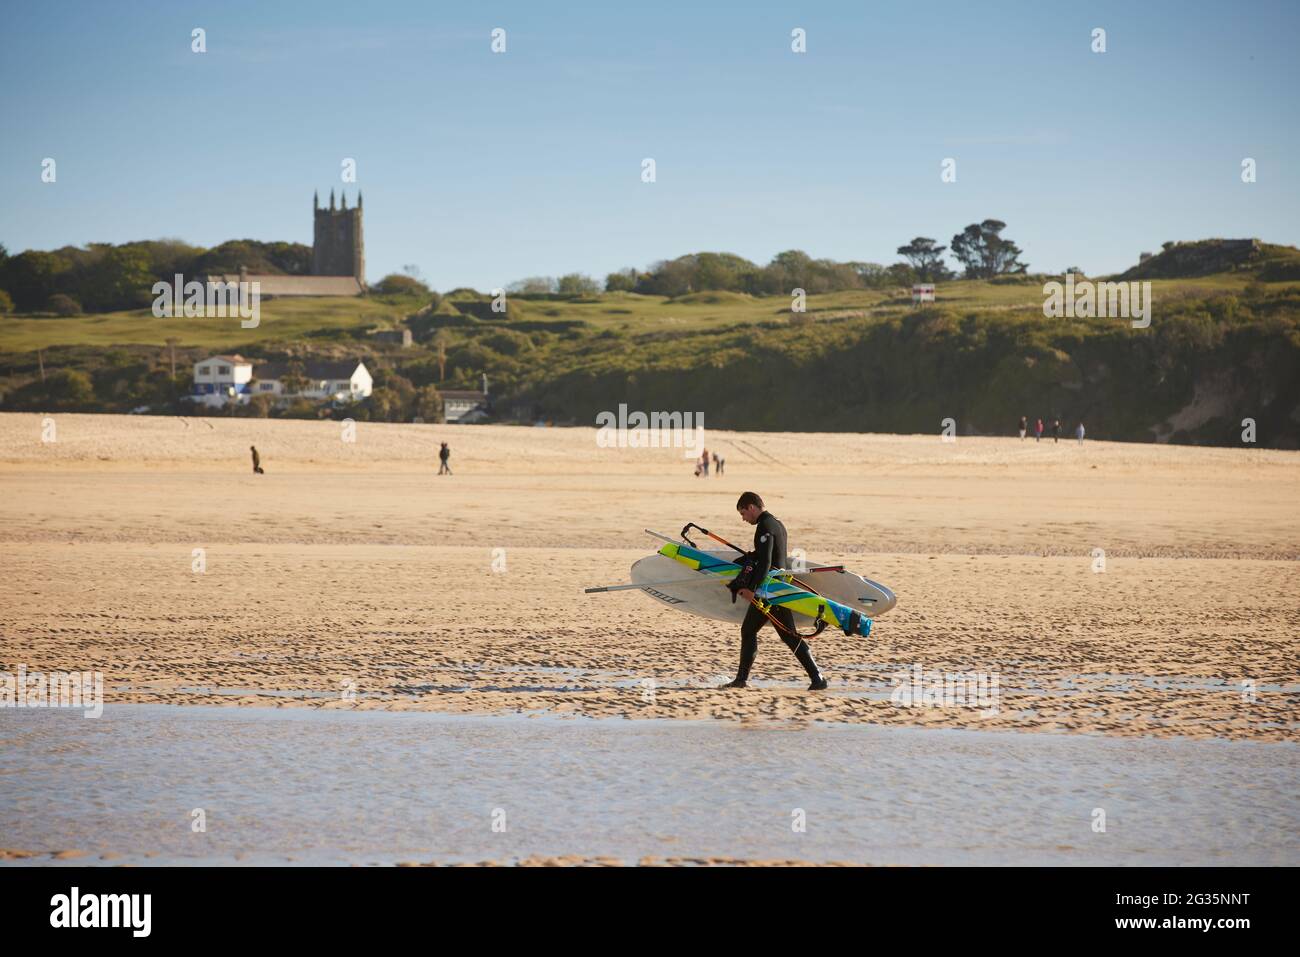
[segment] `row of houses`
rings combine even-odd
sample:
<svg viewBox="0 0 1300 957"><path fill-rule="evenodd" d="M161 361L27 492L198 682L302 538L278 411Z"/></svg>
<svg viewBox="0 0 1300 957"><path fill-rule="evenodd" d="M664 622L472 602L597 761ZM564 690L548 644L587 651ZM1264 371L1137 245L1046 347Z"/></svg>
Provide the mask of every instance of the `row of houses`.
<svg viewBox="0 0 1300 957"><path fill-rule="evenodd" d="M273 398L304 398L316 400L358 401L369 396L373 389L373 378L361 360L343 361L307 361L299 364L304 382L294 382L288 363L276 362L258 363L255 370L253 362L238 355L216 355L195 363L191 400L205 405L223 406L229 402L246 403L255 395L267 395Z"/></svg>
<svg viewBox="0 0 1300 957"><path fill-rule="evenodd" d="M339 404L361 401L373 393L373 378L363 362L357 359L338 361L308 360L294 364L283 362L253 362L237 354L212 356L194 363L193 387L188 400L211 407L223 407L229 403L246 404L256 395L268 396L277 402L300 398L315 401L329 401ZM485 417L489 408L485 377L484 390L441 390L445 422L471 422Z"/></svg>

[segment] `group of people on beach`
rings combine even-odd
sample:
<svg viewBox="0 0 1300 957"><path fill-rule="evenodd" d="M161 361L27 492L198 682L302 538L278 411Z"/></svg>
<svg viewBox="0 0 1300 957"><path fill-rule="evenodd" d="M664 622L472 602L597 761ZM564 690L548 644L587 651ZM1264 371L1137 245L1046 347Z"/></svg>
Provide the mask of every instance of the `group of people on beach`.
<svg viewBox="0 0 1300 957"><path fill-rule="evenodd" d="M710 454L707 449L703 449L700 459L696 461L694 473L696 477L708 477L710 468L710 460L712 463L715 475L722 475L725 467L725 459L720 457L715 453Z"/></svg>
<svg viewBox="0 0 1300 957"><path fill-rule="evenodd" d="M1052 434L1054 442L1059 442L1061 435L1062 426L1059 418L1054 418L1052 424ZM1044 423L1042 418L1038 418L1035 423L1034 430L1035 441L1041 441L1044 431ZM1025 439L1028 431L1028 422L1027 417L1021 416L1018 427L1020 439ZM1075 434L1078 444L1083 445L1085 435L1085 426L1081 421L1076 425Z"/></svg>

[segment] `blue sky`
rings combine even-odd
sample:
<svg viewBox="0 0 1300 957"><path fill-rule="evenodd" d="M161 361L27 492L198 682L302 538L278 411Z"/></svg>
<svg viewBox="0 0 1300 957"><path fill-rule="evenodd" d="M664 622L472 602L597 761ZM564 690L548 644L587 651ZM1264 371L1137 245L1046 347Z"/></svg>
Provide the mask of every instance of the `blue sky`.
<svg viewBox="0 0 1300 957"><path fill-rule="evenodd" d="M371 281L412 262L435 288L500 286L526 276L609 272L699 250L731 251L761 263L785 248L839 260L896 261L895 248L920 234L945 242L968 223L998 217L1035 271L1078 265L1091 274L1122 269L1166 240L1252 236L1293 245L1300 241L1300 110L1297 106L1300 5L1294 2L1055 2L653 3L227 2L5 2L0 12L0 240L12 251L174 236L206 247L233 238L311 242L311 193L340 186L340 161L354 157L365 196L367 275ZM39 181L44 157L57 159L58 183ZM507 30L507 53L490 53L490 31ZM808 53L791 53L790 31L806 29ZM1257 160L1258 182L1240 182L1242 158ZM206 29L208 53L189 51L194 27ZM1107 30L1107 53L1089 49L1094 27ZM644 157L657 161L657 183L640 182ZM957 161L957 183L941 183L940 163Z"/></svg>

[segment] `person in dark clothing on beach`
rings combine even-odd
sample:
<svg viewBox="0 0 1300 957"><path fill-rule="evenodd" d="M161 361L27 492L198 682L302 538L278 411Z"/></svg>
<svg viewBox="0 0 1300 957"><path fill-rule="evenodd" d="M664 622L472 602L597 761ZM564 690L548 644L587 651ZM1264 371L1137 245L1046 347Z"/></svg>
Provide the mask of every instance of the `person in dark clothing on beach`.
<svg viewBox="0 0 1300 957"><path fill-rule="evenodd" d="M1021 416L1019 422L1019 436L1022 441L1026 436L1028 425L1026 416Z"/></svg>
<svg viewBox="0 0 1300 957"><path fill-rule="evenodd" d="M452 474L449 464L450 449L448 443L442 441L439 454L440 464L439 475L448 474Z"/></svg>
<svg viewBox="0 0 1300 957"><path fill-rule="evenodd" d="M260 456L255 446L250 446L253 468L253 472L257 474L264 474L264 470L260 465Z"/></svg>
<svg viewBox="0 0 1300 957"><path fill-rule="evenodd" d="M741 566L752 565L754 570L747 580L754 585L761 583L773 568L788 568L786 529L783 524L765 509L761 497L756 493L747 491L740 496L736 508L745 522L755 526L754 550L738 561ZM734 580L729 586L739 598L750 604L741 627L741 654L736 678L723 688L745 688L757 651L758 632L771 620L753 603L754 589ZM769 610L781 639L794 654L811 679L809 690L825 690L828 683L815 664L808 641L797 635L792 613L788 608L774 607Z"/></svg>
<svg viewBox="0 0 1300 957"><path fill-rule="evenodd" d="M1044 429L1042 419L1038 418L1035 425L1035 441L1041 441L1041 437Z"/></svg>
<svg viewBox="0 0 1300 957"><path fill-rule="evenodd" d="M1059 418L1053 420L1052 431L1053 429L1054 442L1060 443L1059 442L1061 431L1061 424Z"/></svg>

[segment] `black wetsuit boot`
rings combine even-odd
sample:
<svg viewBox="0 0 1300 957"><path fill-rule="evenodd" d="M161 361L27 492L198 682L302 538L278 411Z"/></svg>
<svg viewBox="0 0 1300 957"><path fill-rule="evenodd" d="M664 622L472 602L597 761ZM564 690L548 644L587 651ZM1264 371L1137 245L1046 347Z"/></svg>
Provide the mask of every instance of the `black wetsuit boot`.
<svg viewBox="0 0 1300 957"><path fill-rule="evenodd" d="M794 654L807 673L811 682L808 691L826 690L827 683L813 658L809 642L795 634L795 623L791 612L784 608L775 608L772 613L784 627L777 630L784 643Z"/></svg>
<svg viewBox="0 0 1300 957"><path fill-rule="evenodd" d="M800 640L798 646L793 649L800 663L806 670L811 682L808 690L813 691L827 690L828 682L821 673L813 657L809 643L805 640Z"/></svg>
<svg viewBox="0 0 1300 957"><path fill-rule="evenodd" d="M787 633L782 633L781 636L784 643L794 654L807 673L811 683L808 690L823 690L827 689L827 683L820 671L812 655L811 648L807 641Z"/></svg>
<svg viewBox="0 0 1300 957"><path fill-rule="evenodd" d="M761 611L751 605L742 626L742 634L740 659L735 680L721 687L728 688L746 688L748 678L757 653L757 639L758 631L767 620Z"/></svg>

